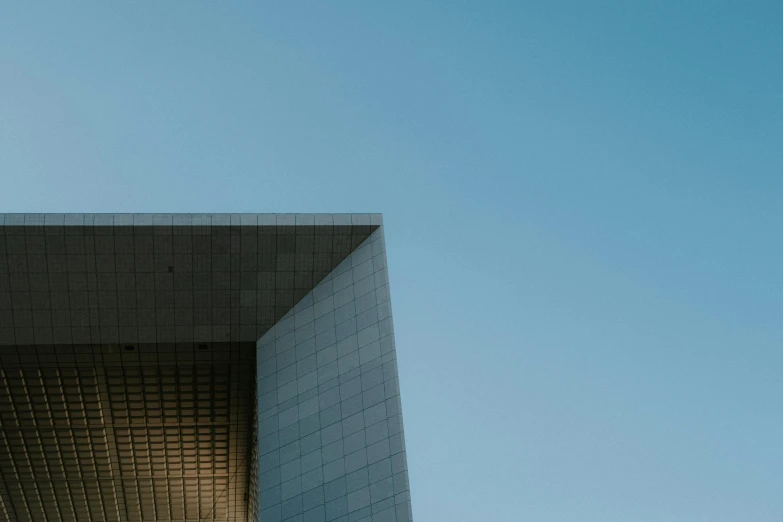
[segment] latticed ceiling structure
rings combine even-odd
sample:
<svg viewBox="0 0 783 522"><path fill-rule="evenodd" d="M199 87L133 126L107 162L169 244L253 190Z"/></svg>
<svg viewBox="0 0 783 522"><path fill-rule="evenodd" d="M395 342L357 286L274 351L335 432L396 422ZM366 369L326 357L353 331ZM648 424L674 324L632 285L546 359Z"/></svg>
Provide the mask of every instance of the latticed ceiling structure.
<svg viewBox="0 0 783 522"><path fill-rule="evenodd" d="M133 351L110 345L3 347L2 388L0 392L1 435L0 440L0 496L4 520L245 520L247 515L248 447L252 410L253 344L204 344L195 361L193 346L135 345ZM154 357L158 351L179 355L178 360L139 363L135 350ZM36 363L12 363L13 356ZM64 361L53 356L52 350L64 353Z"/></svg>
<svg viewBox="0 0 783 522"><path fill-rule="evenodd" d="M0 217L0 521L161 521L248 520L257 506L256 464L256 342L379 226L371 215L266 215L262 214L146 215L10 215Z"/></svg>

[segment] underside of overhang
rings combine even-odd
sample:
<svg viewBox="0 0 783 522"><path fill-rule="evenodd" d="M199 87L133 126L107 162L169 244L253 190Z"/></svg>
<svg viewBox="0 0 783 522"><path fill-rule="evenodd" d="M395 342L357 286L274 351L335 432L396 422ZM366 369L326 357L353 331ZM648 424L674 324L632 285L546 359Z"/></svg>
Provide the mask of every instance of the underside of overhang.
<svg viewBox="0 0 783 522"><path fill-rule="evenodd" d="M255 342L377 227L369 225L339 226L181 226L0 226L0 345L220 342Z"/></svg>

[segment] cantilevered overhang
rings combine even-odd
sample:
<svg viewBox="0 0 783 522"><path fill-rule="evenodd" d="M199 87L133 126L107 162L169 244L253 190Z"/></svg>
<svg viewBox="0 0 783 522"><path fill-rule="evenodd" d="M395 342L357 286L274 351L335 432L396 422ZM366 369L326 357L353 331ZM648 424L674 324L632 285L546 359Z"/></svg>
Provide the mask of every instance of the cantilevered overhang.
<svg viewBox="0 0 783 522"><path fill-rule="evenodd" d="M372 232L380 223L380 215L362 214L0 214L0 345L255 342Z"/></svg>
<svg viewBox="0 0 783 522"><path fill-rule="evenodd" d="M381 224L378 214L0 214L0 520L109 520L113 521L244 520L252 513L251 447L253 443L256 359L255 342Z"/></svg>

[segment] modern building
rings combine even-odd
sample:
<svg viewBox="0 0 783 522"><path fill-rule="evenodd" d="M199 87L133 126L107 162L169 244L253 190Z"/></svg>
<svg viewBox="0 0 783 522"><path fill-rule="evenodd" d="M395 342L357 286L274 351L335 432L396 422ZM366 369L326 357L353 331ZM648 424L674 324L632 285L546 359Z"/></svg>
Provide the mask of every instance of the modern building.
<svg viewBox="0 0 783 522"><path fill-rule="evenodd" d="M125 521L408 522L411 512L382 220L375 214L0 214L0 521Z"/></svg>

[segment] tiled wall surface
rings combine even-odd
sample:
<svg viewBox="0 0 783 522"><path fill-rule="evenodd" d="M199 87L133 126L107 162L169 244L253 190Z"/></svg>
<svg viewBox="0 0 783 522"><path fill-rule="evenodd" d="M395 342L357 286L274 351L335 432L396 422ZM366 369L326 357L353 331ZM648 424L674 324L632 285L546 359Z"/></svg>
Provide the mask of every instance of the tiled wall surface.
<svg viewBox="0 0 783 522"><path fill-rule="evenodd" d="M264 522L408 522L412 519L390 303L383 230L381 226L268 332L257 342L258 442L258 520Z"/></svg>

